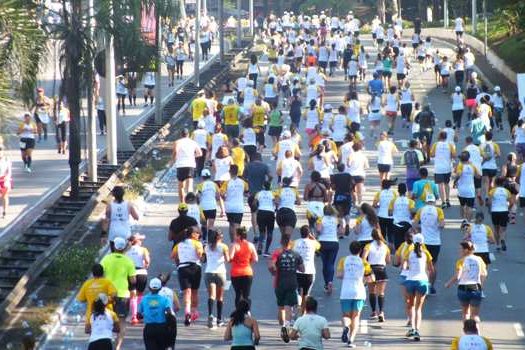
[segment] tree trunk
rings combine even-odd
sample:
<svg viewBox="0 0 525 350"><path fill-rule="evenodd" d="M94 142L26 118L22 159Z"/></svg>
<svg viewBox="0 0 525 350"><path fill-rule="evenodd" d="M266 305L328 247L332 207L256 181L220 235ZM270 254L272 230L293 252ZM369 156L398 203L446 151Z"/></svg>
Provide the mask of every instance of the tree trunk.
<svg viewBox="0 0 525 350"><path fill-rule="evenodd" d="M394 19L398 17L399 15L399 11L398 0L390 0L391 2L392 15L392 19Z"/></svg>
<svg viewBox="0 0 525 350"><path fill-rule="evenodd" d="M382 23L385 23L386 21L386 0L378 0L377 3L378 16Z"/></svg>

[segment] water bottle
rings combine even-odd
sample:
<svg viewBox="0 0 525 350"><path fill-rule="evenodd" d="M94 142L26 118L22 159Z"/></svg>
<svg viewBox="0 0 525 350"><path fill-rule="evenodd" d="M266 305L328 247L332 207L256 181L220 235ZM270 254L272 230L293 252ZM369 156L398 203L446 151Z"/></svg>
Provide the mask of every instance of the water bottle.
<svg viewBox="0 0 525 350"><path fill-rule="evenodd" d="M366 341L363 343L364 347L372 348L370 347L372 347L372 343L368 341Z"/></svg>

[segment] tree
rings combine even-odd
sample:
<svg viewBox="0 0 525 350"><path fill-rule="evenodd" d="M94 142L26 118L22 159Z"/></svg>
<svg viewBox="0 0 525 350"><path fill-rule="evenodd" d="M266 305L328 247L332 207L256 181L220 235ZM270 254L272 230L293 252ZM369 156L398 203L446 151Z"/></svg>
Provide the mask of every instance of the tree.
<svg viewBox="0 0 525 350"><path fill-rule="evenodd" d="M0 5L0 116L8 113L16 99L20 98L28 108L32 105L37 81L37 74L41 59L46 51L46 34L38 24L36 13L36 8L32 3L22 0L1 0Z"/></svg>

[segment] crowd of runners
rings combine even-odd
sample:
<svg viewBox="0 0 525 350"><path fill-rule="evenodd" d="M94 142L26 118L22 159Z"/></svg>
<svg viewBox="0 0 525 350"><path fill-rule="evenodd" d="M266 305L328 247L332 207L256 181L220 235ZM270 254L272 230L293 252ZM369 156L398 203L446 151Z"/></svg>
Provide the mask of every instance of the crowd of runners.
<svg viewBox="0 0 525 350"><path fill-rule="evenodd" d="M493 349L490 341L479 334L480 312L492 249L503 254L507 250L506 227L515 223L518 209L525 207L525 177L521 164L525 157L525 131L520 114L522 106L510 90L504 93L512 98L507 102L499 87L488 88L474 70L475 55L462 44L463 22L456 19L457 49L448 57L433 46L432 38L423 36L418 28L411 37L404 36L401 18L388 25L375 18L370 25L372 36L364 46L361 21L350 13L343 18L322 13L311 16L286 12L280 17L268 16L258 34L267 46L263 56L252 55L245 76L223 86L220 91L201 91L191 104L192 129L183 129L173 148L172 163L178 178L178 216L170 223L168 239L173 247L170 257L176 266L178 282L168 287L171 274L147 276L152 259L163 259L142 246L144 236L132 232L129 220L140 218L133 204L124 200L124 187L113 189L114 200L108 207L104 226L112 252L92 268L94 277L85 283L77 299L87 302L86 331L91 333L89 349L112 349L112 332L119 332L116 348L120 350L126 327L144 324L145 349L175 348L177 320L186 327L198 327L201 281L207 291L207 328L225 327L224 338L235 350L254 349L261 340L256 310L251 310L251 287L254 279L273 279L281 339L286 343L298 339L298 349L323 349L322 341L335 336L347 346L355 349L362 308L368 303L370 321L387 322L385 291L399 285L403 298L388 303L403 303L406 313L406 339L420 341L425 299L439 288L456 286L465 334L452 341L451 350ZM454 271L439 271L450 278L443 287L436 284L442 236L453 195L457 196L461 209L460 252ZM426 100L417 101L410 85L412 77L427 70L435 71L436 88L450 95L450 115L435 115ZM317 313L318 301L310 294L313 284L323 284L325 296L340 299L342 329L329 328L327 319ZM331 78L343 75L348 84L335 106L326 102L325 92ZM376 162L380 188L371 201L365 201L370 164ZM494 135L501 132L511 135L516 150L503 157ZM225 291L231 283L235 296L232 315L224 315ZM398 149L395 134L400 127L410 129L413 138ZM393 177L394 159L399 159L406 170L405 176ZM298 208L304 202L308 224L299 226ZM253 264L268 264L268 274L254 275ZM365 140L375 141L375 157L364 151ZM215 222L225 216L229 227L223 231ZM333 282L336 278L343 280L338 289ZM249 218L249 225L243 226L243 218Z"/></svg>

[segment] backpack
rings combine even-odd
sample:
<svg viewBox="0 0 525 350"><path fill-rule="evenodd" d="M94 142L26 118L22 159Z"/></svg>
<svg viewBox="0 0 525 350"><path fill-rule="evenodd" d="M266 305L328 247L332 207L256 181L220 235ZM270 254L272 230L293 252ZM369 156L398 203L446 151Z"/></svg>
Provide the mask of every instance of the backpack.
<svg viewBox="0 0 525 350"><path fill-rule="evenodd" d="M420 163L417 151L413 150L409 150L405 152L404 156L404 160L407 168L414 169L419 169L420 167Z"/></svg>

